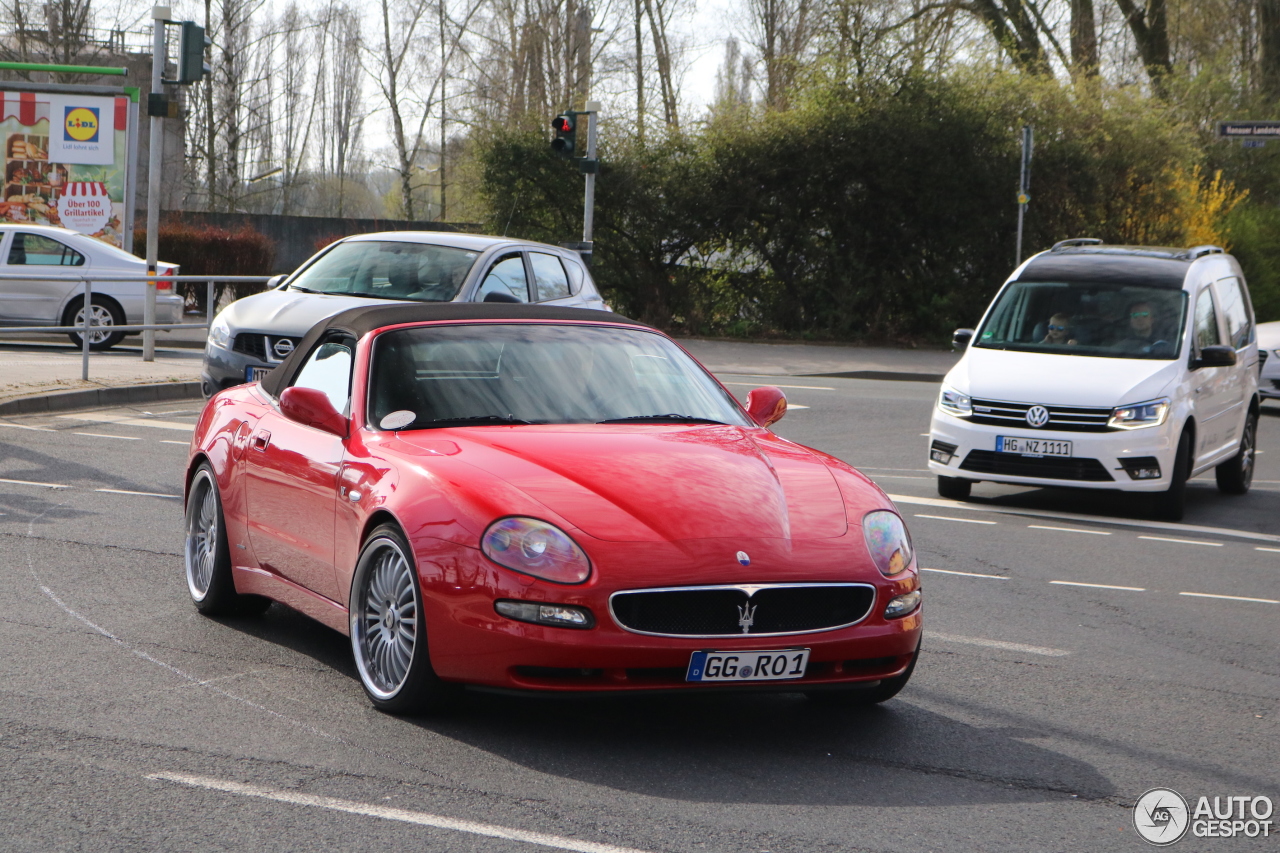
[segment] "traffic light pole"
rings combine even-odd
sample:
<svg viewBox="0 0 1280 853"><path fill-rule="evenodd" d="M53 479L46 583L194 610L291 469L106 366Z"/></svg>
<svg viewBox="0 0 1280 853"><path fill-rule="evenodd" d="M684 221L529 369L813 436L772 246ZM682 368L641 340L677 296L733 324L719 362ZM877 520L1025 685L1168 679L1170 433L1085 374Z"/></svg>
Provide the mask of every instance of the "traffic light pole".
<svg viewBox="0 0 1280 853"><path fill-rule="evenodd" d="M593 240L594 208L597 153L597 120L600 109L600 102L588 101L584 112L588 117L586 149L586 163L590 165L584 176L585 180L583 226L583 243L587 244L587 251L591 251L591 244Z"/></svg>
<svg viewBox="0 0 1280 853"><path fill-rule="evenodd" d="M158 237L160 213L161 176L163 165L163 117L151 114L148 171L146 258L148 273L144 306L144 325L155 324L156 299L156 277L158 269ZM163 93L163 75L166 58L166 25L171 15L170 7L154 6L152 10L153 26L153 63L151 85L151 93ZM148 329L143 332L143 361L152 362L155 356L155 330Z"/></svg>
<svg viewBox="0 0 1280 853"><path fill-rule="evenodd" d="M1025 211L1030 199L1029 194L1030 173L1033 143L1033 129L1030 125L1022 127L1022 152L1019 191L1017 198L1018 204L1018 210L1015 266L1021 264L1023 253L1022 249L1023 245L1024 219Z"/></svg>

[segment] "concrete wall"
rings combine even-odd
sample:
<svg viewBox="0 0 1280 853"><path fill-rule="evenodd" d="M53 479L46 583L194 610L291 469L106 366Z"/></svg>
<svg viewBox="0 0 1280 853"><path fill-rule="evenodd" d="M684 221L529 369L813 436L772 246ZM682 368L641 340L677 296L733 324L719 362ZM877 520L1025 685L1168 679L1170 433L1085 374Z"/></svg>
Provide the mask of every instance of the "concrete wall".
<svg viewBox="0 0 1280 853"><path fill-rule="evenodd" d="M334 239L354 234L382 231L403 231L407 230L452 232L474 230L469 225L432 222L261 214L219 213L165 210L161 222L177 219L194 225L205 224L233 231L248 226L264 234L275 243L276 253L273 274L291 272L319 250L318 244L330 242ZM145 225L145 220L139 219L139 227Z"/></svg>

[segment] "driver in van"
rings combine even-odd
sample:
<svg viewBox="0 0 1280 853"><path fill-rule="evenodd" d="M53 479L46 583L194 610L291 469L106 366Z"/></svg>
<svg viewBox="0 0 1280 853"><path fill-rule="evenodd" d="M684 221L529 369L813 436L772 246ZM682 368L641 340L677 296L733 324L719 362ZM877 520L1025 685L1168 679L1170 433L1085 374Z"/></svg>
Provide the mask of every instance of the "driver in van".
<svg viewBox="0 0 1280 853"><path fill-rule="evenodd" d="M1066 313L1058 312L1049 318L1046 335L1040 343L1055 345L1077 345L1077 340L1070 336L1070 317Z"/></svg>
<svg viewBox="0 0 1280 853"><path fill-rule="evenodd" d="M1131 303L1128 310L1129 324L1126 336L1119 342L1119 348L1126 352L1145 352L1156 340L1154 333L1155 319L1154 307L1150 302L1144 301Z"/></svg>

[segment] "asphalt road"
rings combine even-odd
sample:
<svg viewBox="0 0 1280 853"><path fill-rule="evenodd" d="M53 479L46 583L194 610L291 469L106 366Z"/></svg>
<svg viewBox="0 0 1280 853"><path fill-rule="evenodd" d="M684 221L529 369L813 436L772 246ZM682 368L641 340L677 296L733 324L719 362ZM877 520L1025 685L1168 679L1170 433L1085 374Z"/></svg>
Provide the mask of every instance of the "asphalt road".
<svg viewBox="0 0 1280 853"><path fill-rule="evenodd" d="M926 640L914 680L896 700L866 711L833 710L792 695L665 697L583 702L472 695L457 713L441 719L401 719L374 712L360 689L344 638L278 605L261 618L212 620L196 614L182 578L180 479L194 404L0 420L0 850L274 850L615 851L1063 851L1147 849L1131 826L1131 805L1148 788L1167 785L1189 796L1280 795L1280 658L1280 408L1269 404L1261 428L1257 488L1246 497L1221 497L1208 480L1195 483L1185 525L1153 524L1123 496L979 486L966 505L938 500L922 459L934 386L928 383L722 375L734 392L781 381L795 405L778 432L857 464L893 495L912 529L925 572ZM1182 849L1280 850L1270 839L1182 840Z"/></svg>

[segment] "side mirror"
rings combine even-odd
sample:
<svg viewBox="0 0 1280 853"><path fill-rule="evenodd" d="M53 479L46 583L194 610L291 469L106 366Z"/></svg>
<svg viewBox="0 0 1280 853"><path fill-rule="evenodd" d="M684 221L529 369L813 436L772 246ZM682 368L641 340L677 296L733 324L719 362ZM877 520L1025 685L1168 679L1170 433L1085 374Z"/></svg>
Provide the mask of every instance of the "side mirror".
<svg viewBox="0 0 1280 853"><path fill-rule="evenodd" d="M318 389L293 386L285 389L280 398L281 412L290 420L322 430L340 437L346 437L348 430L348 420L335 410L327 395Z"/></svg>
<svg viewBox="0 0 1280 853"><path fill-rule="evenodd" d="M1237 356L1235 351L1232 347L1224 345L1213 345L1201 348L1199 356L1195 363L1194 367L1225 367L1234 366L1237 362Z"/></svg>
<svg viewBox="0 0 1280 853"><path fill-rule="evenodd" d="M748 395L746 401L746 408L749 414L756 423L762 427L768 427L782 419L787 410L787 404L785 396L781 389L773 386L767 386L753 389Z"/></svg>
<svg viewBox="0 0 1280 853"><path fill-rule="evenodd" d="M961 350L966 348L971 341L975 333L973 329L966 329L962 328L954 331L952 341L953 349Z"/></svg>
<svg viewBox="0 0 1280 853"><path fill-rule="evenodd" d="M506 293L499 291L491 291L484 296L482 301L486 303L506 303L521 304L520 300L512 294Z"/></svg>
<svg viewBox="0 0 1280 853"><path fill-rule="evenodd" d="M280 287L288 276L283 274L270 277L264 286L267 291L276 289Z"/></svg>

